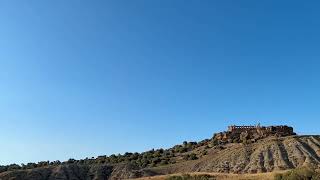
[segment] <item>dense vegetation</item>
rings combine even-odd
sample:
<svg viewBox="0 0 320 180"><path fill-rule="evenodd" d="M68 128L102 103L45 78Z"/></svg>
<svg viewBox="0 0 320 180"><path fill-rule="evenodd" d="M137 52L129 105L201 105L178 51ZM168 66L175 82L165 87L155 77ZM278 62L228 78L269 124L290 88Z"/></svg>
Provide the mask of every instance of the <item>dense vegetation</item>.
<svg viewBox="0 0 320 180"><path fill-rule="evenodd" d="M307 168L305 167L303 168L298 168L287 172L283 174L276 174L275 176L275 180L319 180L320 178L320 172L315 169L311 168Z"/></svg>
<svg viewBox="0 0 320 180"><path fill-rule="evenodd" d="M172 148L164 150L165 149L160 149L154 150L154 149L141 153L129 153L129 152L122 154L117 155L113 154L109 156L103 155L105 156L98 156L97 158L93 158L95 157L78 160L72 159L62 162L58 161L43 161L36 163L30 163L18 165L19 164L13 164L4 166L0 166L0 172L10 171L17 170L31 169L41 167L62 165L69 164L89 165L92 164L107 164L130 163L134 164L138 167L143 168L148 167L152 167L176 163L177 160L194 160L199 158L195 153L187 153L198 147L203 146L211 147L210 143L212 143L212 141L208 139L198 142L190 142L184 141L182 145L177 145ZM201 155L205 155L207 151L203 151Z"/></svg>

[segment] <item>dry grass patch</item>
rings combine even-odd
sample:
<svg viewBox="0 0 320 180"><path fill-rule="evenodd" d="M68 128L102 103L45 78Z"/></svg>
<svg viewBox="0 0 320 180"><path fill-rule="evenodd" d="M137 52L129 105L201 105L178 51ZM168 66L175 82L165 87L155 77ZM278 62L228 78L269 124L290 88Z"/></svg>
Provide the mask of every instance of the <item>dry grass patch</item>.
<svg viewBox="0 0 320 180"><path fill-rule="evenodd" d="M218 173L197 173L179 174L165 175L150 177L139 178L135 180L199 180L206 180L210 178L216 180L274 180L275 175L278 174L282 174L288 171L279 171L277 172L262 173L252 174L238 174ZM190 179L182 179L184 178L192 178Z"/></svg>

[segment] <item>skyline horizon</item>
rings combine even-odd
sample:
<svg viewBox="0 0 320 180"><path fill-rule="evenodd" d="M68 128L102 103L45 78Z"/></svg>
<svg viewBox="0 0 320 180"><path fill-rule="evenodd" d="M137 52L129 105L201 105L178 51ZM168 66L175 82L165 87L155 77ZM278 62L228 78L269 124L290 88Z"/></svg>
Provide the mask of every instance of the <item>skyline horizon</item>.
<svg viewBox="0 0 320 180"><path fill-rule="evenodd" d="M320 114L318 110L320 103L320 60L320 43L319 2L278 1L272 0L263 2L253 1L188 1L176 0L146 1L107 1L99 0L92 2L78 0L60 1L24 1L0 1L0 125L2 147L0 151L0 164L36 162L44 160L66 160L70 158L77 159L107 154L130 152L141 152L154 148L166 148L185 141L195 141L211 137L212 133L222 131L230 124L285 124L294 127L297 134L320 134Z"/></svg>
<svg viewBox="0 0 320 180"><path fill-rule="evenodd" d="M210 139L214 136L205 138L204 136L202 139L194 140L185 140L181 142L177 142L176 144L170 146L164 147L159 147L148 149L147 149L140 151L131 152L127 151L119 152L118 153L116 152L109 154L100 154L93 156L88 156L84 157L76 158L71 157L66 159L45 160L36 161L32 162L15 162L7 164L0 164L0 166L12 165L14 164L21 165L25 165L28 163L37 163L45 161L53 162L56 161L65 162L69 160L70 159L80 160L83 159L94 159L99 157L100 156L105 156L117 155L121 154L122 155L126 153L141 153L146 152L152 150L162 149L166 149L171 148L176 145L183 144L183 142L199 142L206 139ZM301 136L318 135L316 134L302 134L296 133L295 129L293 126L282 124L275 124L271 125L271 124L269 125L262 125L261 127L280 126L288 126L293 128L293 131L297 134L294 136ZM241 125L229 124L224 130L217 132L213 132L213 135L216 133L224 132L228 131L228 127L231 126L258 126L256 125Z"/></svg>

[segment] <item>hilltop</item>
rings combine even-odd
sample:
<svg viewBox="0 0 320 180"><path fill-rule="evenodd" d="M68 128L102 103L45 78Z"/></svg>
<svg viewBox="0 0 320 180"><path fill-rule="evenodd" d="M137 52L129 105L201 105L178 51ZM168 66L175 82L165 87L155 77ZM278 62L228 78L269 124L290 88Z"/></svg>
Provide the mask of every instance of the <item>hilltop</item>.
<svg viewBox="0 0 320 180"><path fill-rule="evenodd" d="M30 163L26 165L12 165L0 167L0 180L14 179L18 180L27 179L49 180L58 179L73 179L77 180L88 179L122 179L161 175L180 173L203 172L230 173L237 173L241 174L250 173L260 173L271 172L296 168L305 166L320 167L320 136L298 136L293 132L293 128L286 126L272 126L268 127L254 126L230 126L227 131L219 133L215 133L212 138L197 142L185 142L168 149L162 149L152 150L141 153L126 153L122 155L100 156L96 158L88 158L80 160L71 159L65 162L56 161L52 162L45 161L37 163Z"/></svg>

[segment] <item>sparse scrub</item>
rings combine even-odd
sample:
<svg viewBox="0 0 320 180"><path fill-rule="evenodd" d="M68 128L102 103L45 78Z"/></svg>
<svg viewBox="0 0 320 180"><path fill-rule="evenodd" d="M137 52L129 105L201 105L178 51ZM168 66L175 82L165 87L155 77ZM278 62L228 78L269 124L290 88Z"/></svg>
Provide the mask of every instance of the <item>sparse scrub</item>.
<svg viewBox="0 0 320 180"><path fill-rule="evenodd" d="M198 159L195 153L190 153L192 154L187 154L183 157L185 161L186 160L194 160Z"/></svg>
<svg viewBox="0 0 320 180"><path fill-rule="evenodd" d="M300 168L292 170L283 174L276 174L275 176L275 180L319 180L320 178L320 173L316 171L317 170L311 168L303 167L304 168Z"/></svg>
<svg viewBox="0 0 320 180"><path fill-rule="evenodd" d="M208 154L207 150L203 150L201 153L203 157L204 156Z"/></svg>

